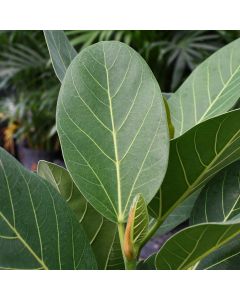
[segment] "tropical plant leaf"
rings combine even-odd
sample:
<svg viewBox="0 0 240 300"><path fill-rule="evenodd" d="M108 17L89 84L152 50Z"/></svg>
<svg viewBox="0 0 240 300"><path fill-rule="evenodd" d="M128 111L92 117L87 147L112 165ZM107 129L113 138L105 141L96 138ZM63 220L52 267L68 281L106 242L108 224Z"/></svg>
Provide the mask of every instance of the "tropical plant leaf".
<svg viewBox="0 0 240 300"><path fill-rule="evenodd" d="M237 161L224 169L211 179L208 183L204 188L198 198L193 210L191 218L191 223L195 224L213 222L225 222L231 219L240 213L240 161Z"/></svg>
<svg viewBox="0 0 240 300"><path fill-rule="evenodd" d="M154 216L160 218L164 219L179 205L189 196L204 185L219 171L226 166L239 159L240 155L240 129L239 124L240 114L240 110L235 110L208 120L199 124L180 137L171 141L169 161L168 169L160 190L159 195L154 198L150 204L150 212L155 211Z"/></svg>
<svg viewBox="0 0 240 300"><path fill-rule="evenodd" d="M109 221L96 211L85 199L81 194L72 180L67 170L64 168L52 163L44 161L40 161L38 165L38 174L52 184L67 202L69 206L75 214L78 220L82 225L89 239L98 264L98 269L105 269L110 267L109 264L110 254L112 259L118 260L118 267L124 264L121 251L120 253L110 253L112 252L116 252L113 248L113 243L116 249L116 241L117 229L116 224Z"/></svg>
<svg viewBox="0 0 240 300"><path fill-rule="evenodd" d="M169 232L176 227L189 219L196 200L200 192L200 190L198 190L192 194L178 206L169 215L163 223L159 228L157 232L158 235L162 235L167 233ZM154 211L153 214L157 218L159 217L157 216Z"/></svg>
<svg viewBox="0 0 240 300"><path fill-rule="evenodd" d="M168 129L164 105L159 87L156 80L144 60L131 48L119 42L101 42L84 49L73 61L67 71L60 91L57 109L57 126L65 162L72 178L84 197L91 203L93 207L110 220L116 222L125 222L134 196L140 192L148 203L156 193L164 177L167 165L169 144Z"/></svg>
<svg viewBox="0 0 240 300"><path fill-rule="evenodd" d="M155 264L156 254L155 252L154 254L153 254L146 259L139 262L137 266L137 270L156 270Z"/></svg>
<svg viewBox="0 0 240 300"><path fill-rule="evenodd" d="M73 59L77 54L76 50L73 47L70 43L64 32L65 31L55 30L45 30L44 33L46 41L49 51L53 66L55 72L61 83L65 75L67 69Z"/></svg>
<svg viewBox="0 0 240 300"><path fill-rule="evenodd" d="M187 228L177 233L168 240L163 246L157 254L155 263L157 269L166 270L182 270L186 269L195 268L197 263L202 259L211 253L225 244L236 236L240 233L240 223L230 222L224 224L222 223L211 223L195 225Z"/></svg>
<svg viewBox="0 0 240 300"><path fill-rule="evenodd" d="M224 169L211 179L202 191L194 207L191 218L191 223L196 224L206 222L225 222L230 220L237 216L240 212L240 161L237 161ZM238 263L240 256L240 240L238 235L234 240L225 245L218 250L211 254L198 264L197 269L240 269L240 263Z"/></svg>
<svg viewBox="0 0 240 300"><path fill-rule="evenodd" d="M196 269L201 270L240 270L240 237L239 235L225 245L220 248L209 255L204 259L200 261L196 268Z"/></svg>
<svg viewBox="0 0 240 300"><path fill-rule="evenodd" d="M124 241L124 250L126 258L130 260L135 258L136 257L137 257L140 246L146 235L148 231L149 221L147 206L144 199L141 194L137 194L134 200L130 209L128 220L125 232Z"/></svg>
<svg viewBox="0 0 240 300"><path fill-rule="evenodd" d="M0 269L93 269L97 268L96 262L88 240L82 228L60 195L56 192L54 188L39 176L26 170L11 156L4 150L0 147L0 184L1 188L0 207L0 247L1 251L0 260Z"/></svg>
<svg viewBox="0 0 240 300"><path fill-rule="evenodd" d="M168 103L170 108L171 116L175 130L175 137L179 136L197 124L205 120L226 112L231 109L240 97L240 93L239 89L240 85L240 57L239 53L240 49L240 38L231 43L219 50L211 56L196 68L178 90L173 94Z"/></svg>

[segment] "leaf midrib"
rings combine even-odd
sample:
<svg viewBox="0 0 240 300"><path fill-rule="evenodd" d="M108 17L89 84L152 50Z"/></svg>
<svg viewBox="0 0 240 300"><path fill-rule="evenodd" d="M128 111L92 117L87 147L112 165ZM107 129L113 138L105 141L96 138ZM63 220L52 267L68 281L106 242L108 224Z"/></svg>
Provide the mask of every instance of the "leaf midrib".
<svg viewBox="0 0 240 300"><path fill-rule="evenodd" d="M203 254L203 255L197 257L197 259L193 260L193 261L186 265L185 264L185 268L187 268L191 267L199 261L213 252L218 249L229 241L233 239L235 237L240 233L240 229L236 231L237 232L231 235L226 239L224 239L224 241L220 243L215 246L214 246Z"/></svg>
<svg viewBox="0 0 240 300"><path fill-rule="evenodd" d="M118 148L116 132L115 128L113 112L112 103L112 99L110 94L109 75L106 63L106 55L104 50L104 46L102 43L103 47L104 62L105 72L106 70L107 87L107 91L109 103L109 107L111 120L112 128L112 133L114 147L115 161L116 171L117 181L117 185L118 205L118 214L117 218L119 223L123 223L124 221L124 217L122 213L122 201L120 172L120 162L118 152Z"/></svg>
<svg viewBox="0 0 240 300"><path fill-rule="evenodd" d="M48 268L38 255L36 254L29 244L28 244L17 230L15 227L14 228L5 216L4 216L2 212L0 212L0 215L1 217L12 231L16 234L17 237L23 245L27 248L30 253L37 261L45 270L48 270Z"/></svg>
<svg viewBox="0 0 240 300"><path fill-rule="evenodd" d="M227 82L224 85L218 94L215 98L211 103L211 104L206 111L201 117L198 121L197 124L203 121L206 115L208 115L209 112L221 96L223 92L227 89L227 87L233 78L238 72L240 68L240 64L236 69L231 75Z"/></svg>
<svg viewBox="0 0 240 300"><path fill-rule="evenodd" d="M225 150L231 143L238 134L240 131L240 130L238 130L223 148L215 157L212 161L208 166L208 167L204 169L204 170L201 174L193 183L189 185L187 189L182 195L175 203L175 204L160 218L164 220L179 204L183 200L188 196L189 196L189 191L193 190L192 189L192 187L197 186L198 183L201 182L202 179L208 171L214 164L222 154Z"/></svg>

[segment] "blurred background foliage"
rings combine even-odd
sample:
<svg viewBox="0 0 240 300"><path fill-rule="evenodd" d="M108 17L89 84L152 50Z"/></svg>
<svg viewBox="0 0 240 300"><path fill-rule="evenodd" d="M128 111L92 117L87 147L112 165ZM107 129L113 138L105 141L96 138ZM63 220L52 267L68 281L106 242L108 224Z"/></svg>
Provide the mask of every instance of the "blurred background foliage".
<svg viewBox="0 0 240 300"><path fill-rule="evenodd" d="M39 150L58 151L59 147L55 125L55 114L57 97L60 85L54 73L42 31L0 31L0 118L1 122L0 129L0 144L4 145L9 151L14 152L15 145L22 144L26 147ZM163 92L174 92L197 65L219 48L232 41L240 36L240 31L161 31L157 30L145 31L99 30L93 31L74 30L65 32L72 44L78 51L96 42L106 40L117 40L127 43L142 55L149 65L156 77Z"/></svg>

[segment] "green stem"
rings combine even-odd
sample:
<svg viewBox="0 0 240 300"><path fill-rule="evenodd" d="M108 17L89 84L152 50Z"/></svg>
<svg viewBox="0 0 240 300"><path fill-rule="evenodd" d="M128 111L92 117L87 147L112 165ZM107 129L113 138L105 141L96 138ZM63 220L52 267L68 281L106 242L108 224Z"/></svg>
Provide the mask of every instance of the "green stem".
<svg viewBox="0 0 240 300"><path fill-rule="evenodd" d="M127 259L124 252L124 241L125 227L124 223L118 223L118 230L120 242L122 253L124 261L126 271L127 270L135 270L136 268L137 261L136 259L128 260Z"/></svg>
<svg viewBox="0 0 240 300"><path fill-rule="evenodd" d="M124 240L125 228L124 223L118 223L118 231L120 243L123 257L125 266L125 269L127 269L126 260L124 250Z"/></svg>
<svg viewBox="0 0 240 300"><path fill-rule="evenodd" d="M137 261L138 260L134 259L130 261L127 261L126 259L125 266L128 271L129 270L136 270Z"/></svg>
<svg viewBox="0 0 240 300"><path fill-rule="evenodd" d="M124 242L124 238L125 228L124 223L118 223L118 230L120 242L122 252L124 255L124 250L123 246Z"/></svg>

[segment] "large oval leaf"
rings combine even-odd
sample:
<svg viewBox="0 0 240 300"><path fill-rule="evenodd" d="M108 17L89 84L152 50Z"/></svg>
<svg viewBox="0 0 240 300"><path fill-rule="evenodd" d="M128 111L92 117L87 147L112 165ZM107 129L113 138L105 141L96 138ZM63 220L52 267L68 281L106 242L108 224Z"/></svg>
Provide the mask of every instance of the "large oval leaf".
<svg viewBox="0 0 240 300"><path fill-rule="evenodd" d="M180 137L171 141L169 163L166 175L163 182L159 193L159 197L155 197L150 204L150 212L153 210L158 217L164 219L179 205L190 195L208 182L214 174L226 166L240 158L240 110L236 110L208 120L196 126Z"/></svg>
<svg viewBox="0 0 240 300"><path fill-rule="evenodd" d="M124 266L124 264L121 252L116 256L115 250L117 245L115 240L118 233L116 224L109 221L96 211L85 199L81 194L72 180L67 170L64 168L52 163L44 161L40 161L38 165L38 174L49 182L54 186L67 202L69 206L75 214L78 220L82 225L88 237L98 264L98 269L108 269L112 263L109 258L113 259L113 255L115 255L114 259L118 261L118 268ZM118 246L120 247L120 242Z"/></svg>
<svg viewBox="0 0 240 300"><path fill-rule="evenodd" d="M58 30L45 30L44 33L48 48L49 52L55 72L59 80L62 82L63 79L65 75L67 69L73 59L77 54L76 50L73 48L65 34L64 31Z"/></svg>
<svg viewBox="0 0 240 300"><path fill-rule="evenodd" d="M240 237L239 235L236 237L228 243L220 248L209 255L204 259L200 261L196 268L196 269L203 270L240 270Z"/></svg>
<svg viewBox="0 0 240 300"><path fill-rule="evenodd" d="M169 137L165 109L158 83L144 60L131 48L119 42L100 42L85 49L74 59L66 73L59 95L57 110L57 129L59 134L65 162L73 180L86 199L102 214L107 218L115 222L125 222L134 196L138 193L142 193L148 203L156 193L164 177L168 158Z"/></svg>
<svg viewBox="0 0 240 300"><path fill-rule="evenodd" d="M50 184L37 175L26 170L12 157L5 151L0 148L0 185L1 189L0 206L0 269L96 269L96 262L86 235L65 202Z"/></svg>
<svg viewBox="0 0 240 300"><path fill-rule="evenodd" d="M209 182L204 188L199 196L192 213L191 220L192 224L195 224L209 222L225 222L231 219L240 213L240 161L237 161L224 169L215 176Z"/></svg>
<svg viewBox="0 0 240 300"><path fill-rule="evenodd" d="M199 194L201 190L198 190L192 194L178 206L170 213L166 219L157 231L157 235L162 235L169 232L176 227L189 219L191 215L192 210ZM158 218L154 211L152 213L155 218Z"/></svg>
<svg viewBox="0 0 240 300"><path fill-rule="evenodd" d="M168 103L170 108L171 116L175 130L175 137L179 136L197 124L205 120L226 112L234 106L240 96L240 39L237 40L229 44L218 51L211 56L194 70L187 80L183 84L170 98Z"/></svg>
<svg viewBox="0 0 240 300"><path fill-rule="evenodd" d="M193 267L202 259L219 248L240 233L240 223L228 223L224 224L211 223L207 224L201 224L192 226L185 229L179 232L169 239L163 246L157 254L155 263L157 269L166 270L181 270L188 269Z"/></svg>
<svg viewBox="0 0 240 300"><path fill-rule="evenodd" d="M225 222L237 216L240 212L240 161L237 161L224 169L213 178L209 182L202 191L196 203L192 213L191 222L194 224L205 222L212 222L216 221L221 222ZM238 235L234 240L213 253L200 262L197 268L200 269L240 269L240 240Z"/></svg>

